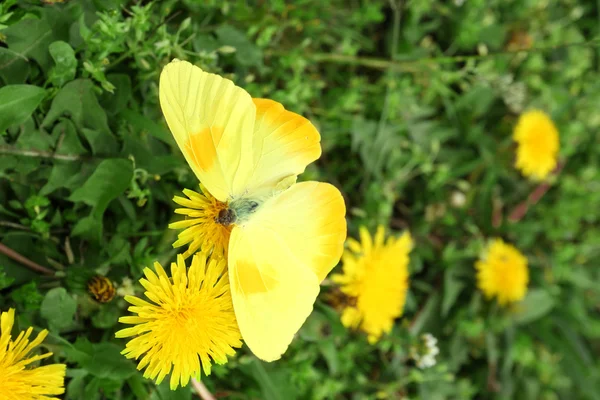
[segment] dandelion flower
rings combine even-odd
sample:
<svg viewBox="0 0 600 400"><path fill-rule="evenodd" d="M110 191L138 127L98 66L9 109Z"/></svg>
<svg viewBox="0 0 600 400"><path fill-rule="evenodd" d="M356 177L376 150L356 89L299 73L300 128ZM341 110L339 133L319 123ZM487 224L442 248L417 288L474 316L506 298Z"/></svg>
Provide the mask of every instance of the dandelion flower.
<svg viewBox="0 0 600 400"><path fill-rule="evenodd" d="M65 364L55 364L33 367L31 364L45 358L51 357L52 353L47 353L39 355L31 355L34 348L41 344L49 332L45 329L39 333L35 339L29 342L29 338L34 328L29 328L24 332L20 332L15 341L11 339L11 333L15 317L15 310L11 309L7 312L2 312L0 319L0 399L13 400L48 400L53 399L58 400L56 396L64 393L64 380L66 369Z"/></svg>
<svg viewBox="0 0 600 400"><path fill-rule="evenodd" d="M360 231L361 243L351 238L347 240L348 249L342 257L343 265L343 273L334 275L331 279L340 285L341 291L352 299L354 304L349 305L342 311L342 323L347 327L358 328L368 334L369 342L373 343L377 341L383 333L389 333L393 325L394 319L402 315L405 302L409 275L408 271L409 253L412 247L412 239L408 232L397 238L391 237L384 241L384 226L379 226L373 240L366 228L361 227Z"/></svg>
<svg viewBox="0 0 600 400"><path fill-rule="evenodd" d="M186 197L175 196L173 201L184 208L177 208L174 213L185 215L187 219L169 224L170 229L184 229L178 236L178 240L172 244L174 248L189 245L187 250L182 256L186 258L200 250L205 253L223 257L227 254L228 244L233 225L225 223L226 214L228 205L216 199L200 184L201 192L196 192L188 189L182 190Z"/></svg>
<svg viewBox="0 0 600 400"><path fill-rule="evenodd" d="M557 164L557 158L560 144L558 131L551 119L542 111L533 110L525 113L521 116L514 131L513 138L518 144L517 152L516 167L521 171L524 176L532 178L534 180L544 180L552 170L554 170Z"/></svg>
<svg viewBox="0 0 600 400"><path fill-rule="evenodd" d="M128 358L142 358L138 365L139 370L145 368L144 377L155 380L158 385L171 372L170 386L173 391L180 385L185 387L191 378L200 379L201 367L205 375L210 375L212 361L221 364L227 363L227 357L235 354L233 347L241 347L240 335L233 309L225 260L212 258L207 262L206 254L198 253L193 257L191 266L187 272L183 256L178 255L177 263L171 263L171 279L159 263L154 264L155 273L147 267L144 271L146 278L139 281L146 290L145 294L153 303L131 296L126 296L125 300L132 304L128 310L138 315L122 317L118 321L135 326L116 332L116 338L134 337L128 342L122 353Z"/></svg>
<svg viewBox="0 0 600 400"><path fill-rule="evenodd" d="M514 246L505 243L500 239L494 239L488 247L482 259L476 262L475 267L477 270L477 283L480 290L489 298L496 297L498 301L502 306L512 302L520 301L526 295L528 280L528 274L527 259Z"/></svg>

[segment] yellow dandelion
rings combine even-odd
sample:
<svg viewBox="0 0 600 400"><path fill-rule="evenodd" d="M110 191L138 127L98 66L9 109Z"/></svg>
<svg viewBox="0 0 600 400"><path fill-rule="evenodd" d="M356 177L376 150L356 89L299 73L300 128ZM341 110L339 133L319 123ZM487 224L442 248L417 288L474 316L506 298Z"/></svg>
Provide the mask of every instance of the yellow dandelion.
<svg viewBox="0 0 600 400"><path fill-rule="evenodd" d="M125 324L131 324L135 326L118 331L115 336L119 338L133 337L127 344L122 354L129 358L141 359L137 367L140 371L145 367L144 377L155 380L158 385L171 372L170 385L172 390L188 384L190 378L200 379L201 367L205 375L210 375L212 361L221 364L227 363L227 357L235 354L233 347L241 347L240 335L233 309L225 260L212 258L208 261L205 253L199 253L193 256L191 265L187 273L184 257L178 254L177 263L171 263L171 279L159 263L154 264L155 272L146 267L144 271L146 278L139 281L146 290L145 294L154 304L133 296L126 296L125 300L132 304L128 310L138 315L121 317L119 321Z"/></svg>
<svg viewBox="0 0 600 400"><path fill-rule="evenodd" d="M408 231L398 238L390 237L385 242L384 227L380 225L373 240L366 228L360 227L361 243L351 238L347 240L348 249L342 257L343 265L343 273L332 276L332 280L340 285L341 291L354 300L342 311L342 323L347 327L358 328L368 334L369 342L374 343L385 333L389 333L396 318L402 315L407 293L409 276L408 268L409 256L413 243Z"/></svg>
<svg viewBox="0 0 600 400"><path fill-rule="evenodd" d="M11 332L14 324L15 310L11 309L7 312L2 312L0 319L0 399L13 400L43 400L58 399L55 395L64 394L64 380L66 369L65 364L54 364L34 367L30 365L42 359L50 357L52 353L36 355L29 354L46 338L48 330L41 331L33 341L29 342L29 338L32 332L32 327L20 332L16 339L12 341Z"/></svg>
<svg viewBox="0 0 600 400"><path fill-rule="evenodd" d="M183 191L187 198L175 195L173 201L184 208L177 208L174 213L185 215L187 219L169 224L169 228L178 230L184 229L178 236L178 240L172 244L174 248L188 245L187 251L183 253L184 259L199 251L217 256L226 256L230 237L233 225L227 221L228 211L228 205L216 199L200 184L201 192L185 189Z"/></svg>
<svg viewBox="0 0 600 400"><path fill-rule="evenodd" d="M477 270L477 284L480 290L489 298L496 297L501 306L511 302L520 301L526 294L529 277L526 257L521 254L514 246L505 243L500 239L493 239L489 245L482 259L476 262L475 267Z"/></svg>
<svg viewBox="0 0 600 400"><path fill-rule="evenodd" d="M520 117L514 131L513 138L518 143L516 163L515 167L521 171L524 176L529 177L535 180L544 180L556 167L559 148L559 136L558 131L550 117L541 111L533 110L525 113Z"/></svg>

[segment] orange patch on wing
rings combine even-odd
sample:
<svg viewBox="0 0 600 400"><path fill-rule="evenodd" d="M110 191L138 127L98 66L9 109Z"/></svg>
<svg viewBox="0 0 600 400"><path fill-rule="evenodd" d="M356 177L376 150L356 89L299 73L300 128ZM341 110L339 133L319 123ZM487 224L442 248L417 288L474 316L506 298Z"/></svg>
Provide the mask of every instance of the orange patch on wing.
<svg viewBox="0 0 600 400"><path fill-rule="evenodd" d="M196 133L190 135L189 139L185 145L185 148L191 160L204 171L210 170L216 161L217 157L217 152L216 148L220 141L224 131L224 128L212 127L207 127Z"/></svg>
<svg viewBox="0 0 600 400"><path fill-rule="evenodd" d="M270 127L275 139L281 139L293 133L293 139L301 138L311 143L320 141L320 135L308 119L300 115L287 110L278 102L268 99L252 98L256 107L257 121L266 127Z"/></svg>
<svg viewBox="0 0 600 400"><path fill-rule="evenodd" d="M241 260L236 264L239 282L243 282L240 286L240 290L247 295L266 292L273 289L278 285L278 281L271 276L260 272L256 264L251 261Z"/></svg>

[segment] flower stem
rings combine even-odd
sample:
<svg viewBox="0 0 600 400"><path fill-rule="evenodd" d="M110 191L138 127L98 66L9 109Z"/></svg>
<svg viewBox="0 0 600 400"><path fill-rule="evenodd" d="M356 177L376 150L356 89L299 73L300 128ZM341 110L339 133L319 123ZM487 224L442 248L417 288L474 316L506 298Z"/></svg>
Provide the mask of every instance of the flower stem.
<svg viewBox="0 0 600 400"><path fill-rule="evenodd" d="M194 378L192 378L192 385L194 389L200 398L204 400L216 400L216 399L210 392L202 382L198 381Z"/></svg>
<svg viewBox="0 0 600 400"><path fill-rule="evenodd" d="M13 250L1 243L0 244L0 253L4 254L8 257L22 264L28 268L37 272L39 272L45 275L52 276L56 273L48 268L42 266L30 260Z"/></svg>
<svg viewBox="0 0 600 400"><path fill-rule="evenodd" d="M19 156L46 158L68 161L74 161L82 159L83 157L76 155L70 155L56 154L52 152L41 151L35 150L28 150L18 149L11 146L0 146L0 154L9 154Z"/></svg>

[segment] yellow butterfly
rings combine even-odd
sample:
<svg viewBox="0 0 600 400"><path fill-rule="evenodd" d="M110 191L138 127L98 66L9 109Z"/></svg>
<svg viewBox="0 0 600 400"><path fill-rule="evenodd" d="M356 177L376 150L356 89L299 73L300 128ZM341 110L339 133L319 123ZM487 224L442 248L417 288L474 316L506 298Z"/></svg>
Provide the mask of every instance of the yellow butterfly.
<svg viewBox="0 0 600 400"><path fill-rule="evenodd" d="M272 361L280 358L312 310L321 282L340 259L346 235L345 205L339 190L329 184L318 182L296 183L296 177L321 155L320 136L315 127L305 118L287 110L280 104L272 100L252 98L246 91L227 79L203 71L189 62L174 60L163 69L160 79L160 103L168 125L178 145L195 174L214 198L228 205L215 220L220 224L233 225L229 241L228 265L231 293L237 321L243 338L254 354L263 360Z"/></svg>

